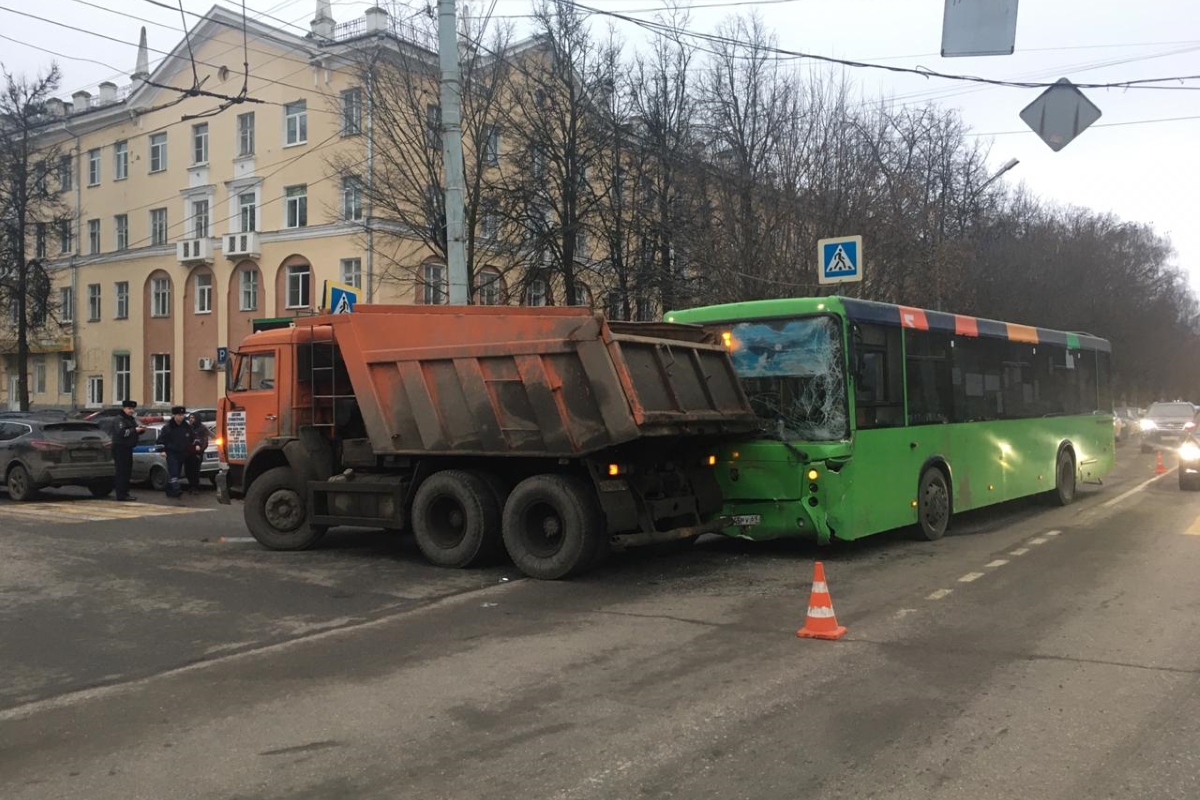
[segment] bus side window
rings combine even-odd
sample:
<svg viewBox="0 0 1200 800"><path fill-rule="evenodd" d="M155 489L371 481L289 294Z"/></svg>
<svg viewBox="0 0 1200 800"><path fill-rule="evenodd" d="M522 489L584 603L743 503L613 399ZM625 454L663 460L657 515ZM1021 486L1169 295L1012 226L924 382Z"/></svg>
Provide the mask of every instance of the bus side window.
<svg viewBox="0 0 1200 800"><path fill-rule="evenodd" d="M909 425L939 424L949 422L954 419L955 400L951 366L952 353L951 338L948 334L928 331L906 330L908 418Z"/></svg>
<svg viewBox="0 0 1200 800"><path fill-rule="evenodd" d="M900 339L900 329L868 324L859 324L854 326L856 428L863 429L904 426L903 407L903 388Z"/></svg>

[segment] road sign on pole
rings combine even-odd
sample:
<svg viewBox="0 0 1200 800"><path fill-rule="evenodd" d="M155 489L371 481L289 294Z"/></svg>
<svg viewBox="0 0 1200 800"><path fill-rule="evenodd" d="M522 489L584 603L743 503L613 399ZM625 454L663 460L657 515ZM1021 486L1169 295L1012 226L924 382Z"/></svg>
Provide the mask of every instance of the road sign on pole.
<svg viewBox="0 0 1200 800"><path fill-rule="evenodd" d="M1018 0L945 0L941 53L942 57L962 57L1010 55L1014 52L1017 17Z"/></svg>
<svg viewBox="0 0 1200 800"><path fill-rule="evenodd" d="M819 283L823 285L863 281L863 249L861 236L844 237L823 239L818 242L818 251Z"/></svg>
<svg viewBox="0 0 1200 800"><path fill-rule="evenodd" d="M1053 151L1058 152L1101 117L1102 113L1081 91L1065 78L1061 78L1021 111L1019 116Z"/></svg>
<svg viewBox="0 0 1200 800"><path fill-rule="evenodd" d="M354 286L325 281L323 307L326 313L335 314L351 313L358 300L358 291Z"/></svg>

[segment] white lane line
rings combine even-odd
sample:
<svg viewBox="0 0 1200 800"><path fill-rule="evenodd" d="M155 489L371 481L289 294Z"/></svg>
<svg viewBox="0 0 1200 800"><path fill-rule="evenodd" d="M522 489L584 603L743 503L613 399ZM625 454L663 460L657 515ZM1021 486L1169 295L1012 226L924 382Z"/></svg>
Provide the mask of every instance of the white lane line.
<svg viewBox="0 0 1200 800"><path fill-rule="evenodd" d="M996 559L990 562L984 566L987 568L995 568L1003 566L1009 563L1009 561L1004 559Z"/></svg>
<svg viewBox="0 0 1200 800"><path fill-rule="evenodd" d="M939 589L927 596L926 600L940 600L951 594L953 590L949 589Z"/></svg>
<svg viewBox="0 0 1200 800"><path fill-rule="evenodd" d="M1029 548L1017 548L1009 553L1009 555L1014 556L1021 556L1029 552Z"/></svg>
<svg viewBox="0 0 1200 800"><path fill-rule="evenodd" d="M1143 490L1148 486L1158 480L1173 472L1176 468L1171 468L1166 474L1156 476L1138 485L1116 497L1103 503L1102 507L1106 508L1111 507L1121 502L1134 494Z"/></svg>
<svg viewBox="0 0 1200 800"><path fill-rule="evenodd" d="M959 578L957 582L967 583L972 582L984 576L984 573L978 572L971 572Z"/></svg>
<svg viewBox="0 0 1200 800"><path fill-rule="evenodd" d="M1028 541L1028 544L1036 545L1040 545L1045 543L1049 540L1043 537L1036 537Z"/></svg>
<svg viewBox="0 0 1200 800"><path fill-rule="evenodd" d="M1063 532L1060 530L1052 530L1045 532L1044 536L1050 537L1054 537L1059 535Z"/></svg>

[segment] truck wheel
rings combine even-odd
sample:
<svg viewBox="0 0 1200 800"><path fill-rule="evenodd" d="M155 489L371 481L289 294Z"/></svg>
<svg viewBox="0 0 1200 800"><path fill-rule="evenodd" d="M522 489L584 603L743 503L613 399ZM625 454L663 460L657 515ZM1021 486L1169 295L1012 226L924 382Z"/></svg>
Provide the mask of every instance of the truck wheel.
<svg viewBox="0 0 1200 800"><path fill-rule="evenodd" d="M8 473L6 483L10 499L14 501L25 501L33 499L37 494L37 489L29 472L23 465L17 464Z"/></svg>
<svg viewBox="0 0 1200 800"><path fill-rule="evenodd" d="M920 479L918 497L918 512L920 537L929 541L940 540L947 530L951 514L951 501L949 487L944 473L935 466L925 470Z"/></svg>
<svg viewBox="0 0 1200 800"><path fill-rule="evenodd" d="M1076 495L1076 476L1075 461L1072 453L1065 449L1059 453L1056 465L1056 486L1052 498L1057 505L1064 506L1071 504L1074 500Z"/></svg>
<svg viewBox="0 0 1200 800"><path fill-rule="evenodd" d="M314 545L326 531L325 527L312 526L307 523L308 507L304 491L289 467L277 467L268 470L254 480L246 494L244 502L244 516L249 531L259 543L272 550L304 550Z"/></svg>
<svg viewBox="0 0 1200 800"><path fill-rule="evenodd" d="M500 524L500 508L492 487L478 474L460 470L445 470L433 474L421 484L414 498L411 514L413 528L417 545L428 560L437 566L459 568L470 566L495 553L498 548Z"/></svg>
<svg viewBox="0 0 1200 800"><path fill-rule="evenodd" d="M503 543L516 566L529 576L540 579L553 580L577 574L591 567L596 561L597 552L604 542L603 516L590 486L581 479L559 475L543 474L527 478L515 487L504 508L503 527Z"/></svg>

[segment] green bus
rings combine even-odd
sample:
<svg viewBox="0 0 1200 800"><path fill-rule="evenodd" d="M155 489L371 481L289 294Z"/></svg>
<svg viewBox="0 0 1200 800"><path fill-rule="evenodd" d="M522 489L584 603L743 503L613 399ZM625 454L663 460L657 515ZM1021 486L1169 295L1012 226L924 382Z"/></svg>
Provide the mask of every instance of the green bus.
<svg viewBox="0 0 1200 800"><path fill-rule="evenodd" d="M724 340L750 402L764 422L760 435L725 449L718 457L718 477L733 524L725 534L752 539L807 537L823 544L911 526L929 541L942 538L952 514L1043 492L1065 506L1075 499L1077 482L1097 482L1112 469L1115 449L1110 381L1110 344L1096 337L896 305L833 296L745 302L670 312L666 321L702 325Z"/></svg>

